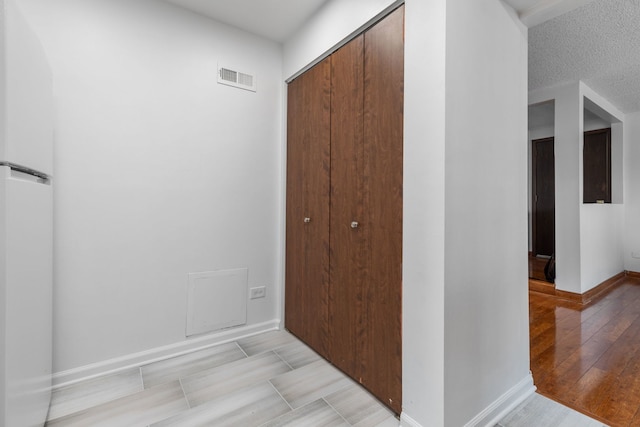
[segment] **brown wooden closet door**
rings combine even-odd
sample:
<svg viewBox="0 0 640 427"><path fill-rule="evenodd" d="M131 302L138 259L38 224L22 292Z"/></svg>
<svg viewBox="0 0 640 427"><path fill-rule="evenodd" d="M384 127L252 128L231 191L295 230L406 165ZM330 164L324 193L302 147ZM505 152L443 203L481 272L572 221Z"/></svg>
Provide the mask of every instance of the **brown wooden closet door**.
<svg viewBox="0 0 640 427"><path fill-rule="evenodd" d="M363 219L364 171L363 133L364 83L364 37L361 35L344 46L331 56L332 70L331 125L331 231L329 312L330 316L330 361L356 380L361 381L361 363L365 347L365 318L366 310L363 299L363 285L367 279L366 256L365 252L368 228Z"/></svg>
<svg viewBox="0 0 640 427"><path fill-rule="evenodd" d="M366 196L368 217L364 225L368 230L370 264L366 293L366 302L368 313L366 325L367 347L363 361L363 373L364 383L371 392L397 412L401 413L402 367L401 311L402 307L402 204L403 130L404 26L404 5L396 10L365 33L364 140Z"/></svg>
<svg viewBox="0 0 640 427"><path fill-rule="evenodd" d="M293 81L288 85L287 170L286 257L285 327L323 356L327 356L329 256L329 215L330 167L330 59L326 59Z"/></svg>

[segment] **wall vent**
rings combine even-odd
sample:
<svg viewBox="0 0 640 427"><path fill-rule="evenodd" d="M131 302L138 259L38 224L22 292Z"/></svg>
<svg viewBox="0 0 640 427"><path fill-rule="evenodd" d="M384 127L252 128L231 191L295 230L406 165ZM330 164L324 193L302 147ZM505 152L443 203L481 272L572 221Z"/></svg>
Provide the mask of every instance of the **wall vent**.
<svg viewBox="0 0 640 427"><path fill-rule="evenodd" d="M248 73L242 72L226 67L218 66L218 83L235 87L251 91L256 92L256 79L254 75Z"/></svg>

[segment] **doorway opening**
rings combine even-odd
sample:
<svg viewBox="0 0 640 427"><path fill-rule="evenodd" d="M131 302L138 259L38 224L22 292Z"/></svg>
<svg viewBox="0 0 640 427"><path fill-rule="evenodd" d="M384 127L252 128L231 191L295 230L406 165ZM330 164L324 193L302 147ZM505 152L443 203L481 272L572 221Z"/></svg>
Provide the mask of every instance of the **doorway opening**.
<svg viewBox="0 0 640 427"><path fill-rule="evenodd" d="M542 282L553 283L555 279L555 162L554 157L555 113L555 101L549 101L529 106L529 230L529 278Z"/></svg>

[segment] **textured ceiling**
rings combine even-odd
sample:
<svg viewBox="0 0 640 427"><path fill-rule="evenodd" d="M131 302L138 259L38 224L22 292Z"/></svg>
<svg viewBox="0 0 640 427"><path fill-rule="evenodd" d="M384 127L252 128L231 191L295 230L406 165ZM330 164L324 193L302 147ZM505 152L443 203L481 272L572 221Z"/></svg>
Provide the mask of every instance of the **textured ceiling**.
<svg viewBox="0 0 640 427"><path fill-rule="evenodd" d="M281 42L285 40L318 10L327 0L231 0L227 1L215 0L164 0L166 1L247 31L275 41Z"/></svg>
<svg viewBox="0 0 640 427"><path fill-rule="evenodd" d="M529 90L560 85L564 83L581 80L625 113L640 111L640 0L595 0L568 13L562 15L529 29Z"/></svg>

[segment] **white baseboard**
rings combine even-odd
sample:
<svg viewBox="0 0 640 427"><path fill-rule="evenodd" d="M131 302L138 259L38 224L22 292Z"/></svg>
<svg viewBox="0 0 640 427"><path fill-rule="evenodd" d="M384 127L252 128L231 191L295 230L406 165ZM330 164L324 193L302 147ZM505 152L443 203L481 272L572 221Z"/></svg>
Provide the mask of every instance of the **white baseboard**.
<svg viewBox="0 0 640 427"><path fill-rule="evenodd" d="M416 421L405 413L404 412L401 414L400 421L400 426L403 427L424 427Z"/></svg>
<svg viewBox="0 0 640 427"><path fill-rule="evenodd" d="M535 392L536 388L533 382L533 378L530 371L529 374L517 384L490 405L465 425L465 427L493 427L509 413L513 410L521 403Z"/></svg>
<svg viewBox="0 0 640 427"><path fill-rule="evenodd" d="M103 375L110 374L156 362L217 345L226 343L273 330L279 330L281 322L278 318L270 321L257 324L228 329L215 333L189 338L184 341L151 349L141 352L123 356L64 371L53 373L53 385L54 389Z"/></svg>
<svg viewBox="0 0 640 427"><path fill-rule="evenodd" d="M533 383L533 378L530 371L528 375L465 425L465 427L493 427L509 413L517 407L521 403L535 392L536 388ZM405 413L403 412L400 418L400 427L425 427Z"/></svg>

